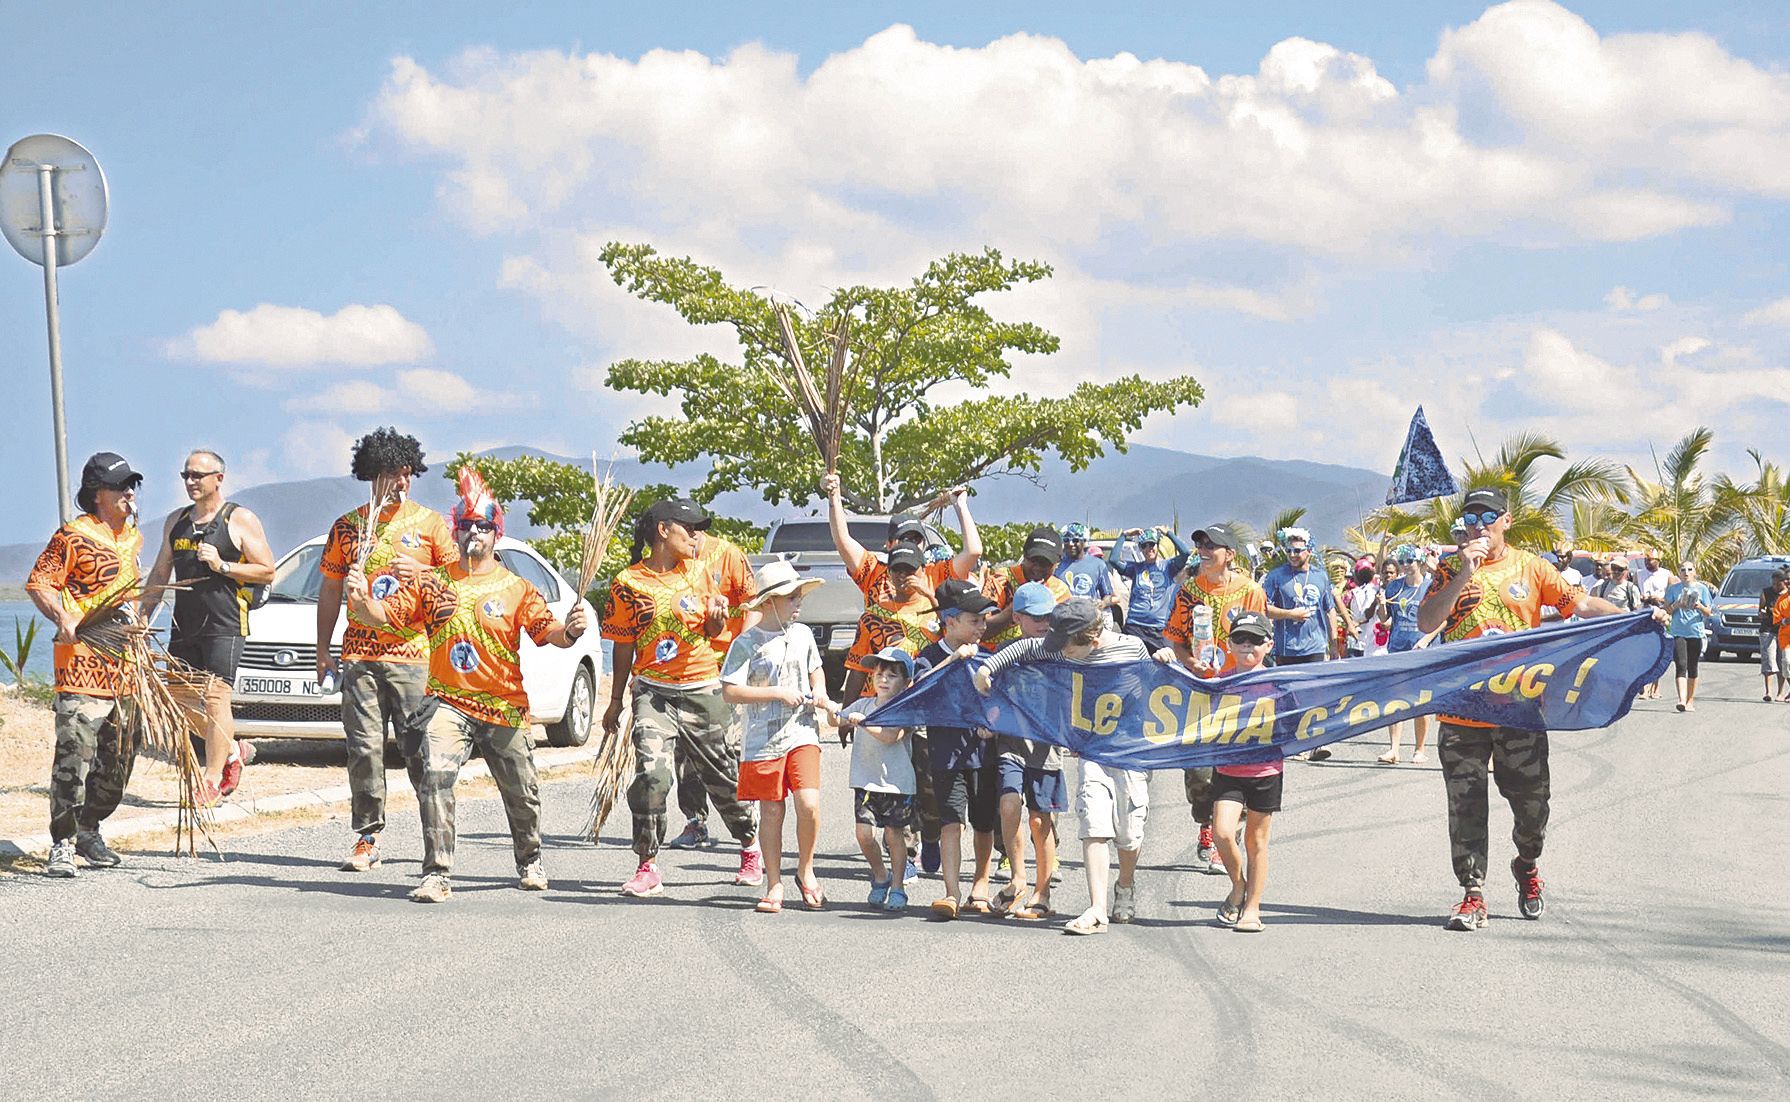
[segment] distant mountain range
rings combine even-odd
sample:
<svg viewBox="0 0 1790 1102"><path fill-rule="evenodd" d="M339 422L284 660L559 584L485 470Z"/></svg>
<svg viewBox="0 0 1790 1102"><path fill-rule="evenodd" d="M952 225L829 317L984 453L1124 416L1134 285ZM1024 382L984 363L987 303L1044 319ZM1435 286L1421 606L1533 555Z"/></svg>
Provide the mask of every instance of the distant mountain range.
<svg viewBox="0 0 1790 1102"><path fill-rule="evenodd" d="M993 523L1079 521L1098 527L1167 524L1178 520L1182 536L1199 524L1236 519L1259 529L1281 508L1306 506L1306 525L1320 543L1340 543L1343 532L1384 499L1389 476L1364 469L1296 460L1212 457L1135 444L1126 454L1109 454L1076 473L1060 460L1047 460L1037 477L999 476L977 482L972 507L977 520ZM277 555L324 531L336 517L365 499L365 486L346 476L262 484L232 496L261 517ZM627 485L666 483L686 489L700 483L707 470L695 464L671 468L624 459L616 463L616 477ZM819 512L770 505L753 493L737 492L721 496L712 507L717 513L761 524L784 517ZM21 584L49 533L36 541L0 546L0 584ZM445 512L456 498L452 485L434 467L415 484L415 499ZM482 452L500 459L529 453L586 467L589 461L557 456L522 445ZM526 523L524 504L509 521L509 532L523 538L539 534Z"/></svg>

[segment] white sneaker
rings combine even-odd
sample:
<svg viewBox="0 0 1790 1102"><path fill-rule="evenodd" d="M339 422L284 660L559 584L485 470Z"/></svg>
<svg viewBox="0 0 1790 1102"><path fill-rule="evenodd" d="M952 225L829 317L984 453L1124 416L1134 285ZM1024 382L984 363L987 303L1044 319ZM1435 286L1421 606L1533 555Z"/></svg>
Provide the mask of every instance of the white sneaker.
<svg viewBox="0 0 1790 1102"><path fill-rule="evenodd" d="M450 878L442 874L434 873L425 876L420 885L409 894L409 899L414 902L425 903L443 903L452 895Z"/></svg>
<svg viewBox="0 0 1790 1102"><path fill-rule="evenodd" d="M1136 894L1135 885L1125 886L1121 885L1114 888L1110 920L1114 923L1127 924L1133 921L1136 911Z"/></svg>
<svg viewBox="0 0 1790 1102"><path fill-rule="evenodd" d="M549 885L548 879L545 873L543 864L539 859L527 865L518 869L518 888L527 891L545 891Z"/></svg>
<svg viewBox="0 0 1790 1102"><path fill-rule="evenodd" d="M52 844L48 859L43 875L54 878L74 878L80 874L75 861L75 845L73 840L66 840Z"/></svg>

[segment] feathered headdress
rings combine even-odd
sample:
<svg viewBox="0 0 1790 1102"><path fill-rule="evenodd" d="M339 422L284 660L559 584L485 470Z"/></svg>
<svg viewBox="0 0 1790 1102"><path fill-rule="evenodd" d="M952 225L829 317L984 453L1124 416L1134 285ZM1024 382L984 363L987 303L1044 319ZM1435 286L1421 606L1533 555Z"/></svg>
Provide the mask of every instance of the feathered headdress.
<svg viewBox="0 0 1790 1102"><path fill-rule="evenodd" d="M460 500L453 509L452 517L456 530L463 519L482 519L494 523L499 537L504 534L504 512L477 470L468 465L461 469L458 478Z"/></svg>

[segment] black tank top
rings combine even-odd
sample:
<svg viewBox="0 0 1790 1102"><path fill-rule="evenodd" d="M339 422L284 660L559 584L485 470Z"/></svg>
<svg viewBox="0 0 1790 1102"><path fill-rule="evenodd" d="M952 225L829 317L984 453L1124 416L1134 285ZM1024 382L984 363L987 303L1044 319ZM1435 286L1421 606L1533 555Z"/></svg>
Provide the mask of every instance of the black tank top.
<svg viewBox="0 0 1790 1102"><path fill-rule="evenodd" d="M227 501L208 523L195 526L192 505L181 512L170 534L172 577L177 581L192 583L190 588L175 591L171 639L246 636L248 632L249 589L199 563L196 549L204 543L215 547L224 563L240 563L245 558L231 538L227 522L237 505Z"/></svg>

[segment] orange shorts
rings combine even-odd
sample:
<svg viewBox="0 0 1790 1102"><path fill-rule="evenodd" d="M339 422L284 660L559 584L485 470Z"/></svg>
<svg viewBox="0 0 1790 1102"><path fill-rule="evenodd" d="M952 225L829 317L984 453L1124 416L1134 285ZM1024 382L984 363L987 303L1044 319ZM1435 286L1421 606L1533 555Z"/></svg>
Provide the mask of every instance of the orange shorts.
<svg viewBox="0 0 1790 1102"><path fill-rule="evenodd" d="M781 758L763 761L741 761L737 791L738 799L753 801L782 801L795 789L818 789L820 785L820 748L815 745L806 745L794 749Z"/></svg>

